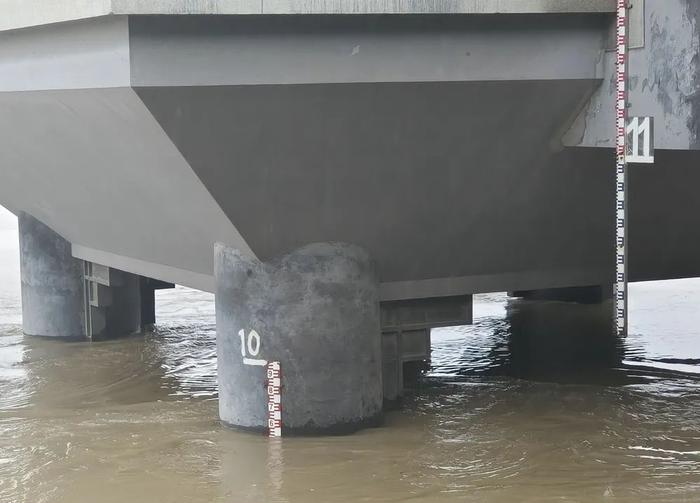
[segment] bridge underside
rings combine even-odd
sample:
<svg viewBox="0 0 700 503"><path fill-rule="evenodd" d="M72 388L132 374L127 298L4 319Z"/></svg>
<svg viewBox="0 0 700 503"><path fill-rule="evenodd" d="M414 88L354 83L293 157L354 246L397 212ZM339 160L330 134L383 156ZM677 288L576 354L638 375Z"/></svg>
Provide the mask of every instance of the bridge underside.
<svg viewBox="0 0 700 503"><path fill-rule="evenodd" d="M141 279L131 276L130 296L95 272L115 270L216 292L219 415L226 424L255 429L279 429L279 413L261 390L279 388L263 369L283 368L284 427L301 432L357 429L381 419L382 399L400 396L403 363L425 360L431 327L471 321L471 293L611 284L614 268L614 157L608 143L596 140L599 130L587 122L606 101L604 44L611 19L602 15L540 16L289 17L117 16L0 33L0 203L22 215L22 277L25 333L41 336L88 332L88 314L130 311L117 319L138 320ZM696 150L666 150L685 143L660 143L655 166L631 168L629 263L633 280L700 276L700 200L693 190L700 180Z"/></svg>
<svg viewBox="0 0 700 503"><path fill-rule="evenodd" d="M30 213L72 243L74 256L143 276L214 291L214 243L220 242L266 262L313 242L345 241L364 247L376 262L383 300L610 283L612 277L613 209L612 151L604 148L562 148L562 137L601 82L597 64L609 19L601 16L528 16L526 31L521 16L401 18L297 18L116 17L3 33L0 66L7 78L0 82L0 164L4 165L0 202L14 211ZM630 259L633 280L700 276L700 232L696 232L695 151L661 151L654 167L632 168ZM50 62L32 54L51 54Z"/></svg>
<svg viewBox="0 0 700 503"><path fill-rule="evenodd" d="M595 249L586 243L570 256L557 247L541 247L538 243L561 241L546 222L551 208L538 203L557 182L547 182L548 149L567 113L594 87L594 80L560 81L440 83L400 83L168 88L138 88L137 93L220 206L261 260L268 260L311 242L344 241L358 244L369 250L377 263L381 281L388 282L521 271L531 268L574 268ZM572 226L576 226L581 219L574 210ZM520 254L511 253L519 245Z"/></svg>
<svg viewBox="0 0 700 503"><path fill-rule="evenodd" d="M592 81L542 82L509 83L442 83L150 88L0 94L3 165L12 167L3 178L3 203L15 211L27 211L54 228L89 258L141 274L211 290L213 242L222 241L268 260L311 242L346 241L364 246L376 260L387 298L411 296L410 289L441 294L574 285L604 281L611 273L613 183L609 149L576 148L552 152L564 115L596 84ZM690 151L659 151L655 167L633 167L631 185L631 265L633 279L657 279L700 275L700 241L697 229L698 201L695 195L698 154Z"/></svg>

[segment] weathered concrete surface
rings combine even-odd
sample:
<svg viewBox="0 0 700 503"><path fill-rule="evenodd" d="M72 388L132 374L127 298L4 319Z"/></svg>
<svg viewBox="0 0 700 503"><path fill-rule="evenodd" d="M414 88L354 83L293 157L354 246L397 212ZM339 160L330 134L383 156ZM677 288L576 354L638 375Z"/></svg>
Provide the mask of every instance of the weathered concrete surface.
<svg viewBox="0 0 700 503"><path fill-rule="evenodd" d="M283 424L286 433L352 430L378 422L382 406L382 387L378 285L372 262L365 251L353 245L334 243L309 245L268 263L262 263L226 246L217 244L215 254L217 340L220 418L227 424L252 429L266 428L267 414L264 367L244 364L243 356L281 362ZM258 353L248 347L247 336L253 330L260 336L260 344ZM242 349L241 329L246 337L246 346Z"/></svg>
<svg viewBox="0 0 700 503"><path fill-rule="evenodd" d="M72 256L70 243L43 223L25 212L18 214L23 321L24 334L31 335L99 340L115 338L141 331L141 309L140 278L135 275L102 267L110 274L101 285L90 275L88 282L83 261Z"/></svg>
<svg viewBox="0 0 700 503"><path fill-rule="evenodd" d="M29 214L23 212L18 215L19 228L23 326L24 334L57 337L85 337L84 315L83 270L82 261L71 256L71 244Z"/></svg>
<svg viewBox="0 0 700 503"><path fill-rule="evenodd" d="M31 2L24 0L0 0L0 31L108 15L153 14L173 15L224 14L440 14L549 13L610 12L614 10L614 0L315 0L189 0L185 2L178 0L35 0Z"/></svg>
<svg viewBox="0 0 700 503"><path fill-rule="evenodd" d="M696 0L645 0L643 4L645 11L645 26L644 47L629 50L629 115L634 116L653 116L655 120L655 138L656 148L677 150L700 149L700 3ZM575 122L565 139L565 144L592 147L613 147L615 137L613 116L615 96L615 52L607 52L602 61L602 71L605 81Z"/></svg>

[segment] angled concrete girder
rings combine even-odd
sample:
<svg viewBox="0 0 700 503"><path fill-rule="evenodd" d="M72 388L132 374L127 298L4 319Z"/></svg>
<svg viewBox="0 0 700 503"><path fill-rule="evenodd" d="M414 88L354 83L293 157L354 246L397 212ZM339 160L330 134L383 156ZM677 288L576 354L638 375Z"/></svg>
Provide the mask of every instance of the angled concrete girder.
<svg viewBox="0 0 700 503"><path fill-rule="evenodd" d="M223 241L251 253L247 245L150 114L132 89L117 89L0 93L0 132L4 147L0 151L0 165L4 166L0 188L0 202L14 212L26 211L45 223L73 244L73 254L80 258L129 272L211 291L213 287L213 243Z"/></svg>

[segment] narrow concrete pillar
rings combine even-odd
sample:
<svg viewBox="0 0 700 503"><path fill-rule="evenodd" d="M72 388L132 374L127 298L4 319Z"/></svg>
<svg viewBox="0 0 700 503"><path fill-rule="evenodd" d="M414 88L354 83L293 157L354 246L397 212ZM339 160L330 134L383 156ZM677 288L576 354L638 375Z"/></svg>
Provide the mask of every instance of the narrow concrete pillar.
<svg viewBox="0 0 700 503"><path fill-rule="evenodd" d="M71 255L71 244L44 224L26 213L18 214L19 232L23 330L28 335L71 337L85 337L83 263Z"/></svg>
<svg viewBox="0 0 700 503"><path fill-rule="evenodd" d="M111 339L136 333L141 331L141 290L140 277L135 275L97 264L85 262L86 306L86 337L93 340Z"/></svg>
<svg viewBox="0 0 700 503"><path fill-rule="evenodd" d="M337 243L308 245L270 263L261 263L221 244L216 245L215 256L217 343L220 417L224 423L238 427L265 430L267 422L266 370L261 364L266 361L280 361L282 373L282 418L284 434L345 432L376 424L381 418L382 398L381 355L378 286L372 262L365 251L353 245Z"/></svg>
<svg viewBox="0 0 700 503"><path fill-rule="evenodd" d="M598 370L615 368L621 364L625 346L615 334L612 301L596 304L552 302L517 302L511 302L507 310L508 332L508 355L501 363L508 373L519 378L531 378L547 380L576 379L588 376L595 378Z"/></svg>
<svg viewBox="0 0 700 503"><path fill-rule="evenodd" d="M155 303L155 289L150 284L149 278L142 277L140 283L141 307L141 323L142 329L148 329L156 324Z"/></svg>

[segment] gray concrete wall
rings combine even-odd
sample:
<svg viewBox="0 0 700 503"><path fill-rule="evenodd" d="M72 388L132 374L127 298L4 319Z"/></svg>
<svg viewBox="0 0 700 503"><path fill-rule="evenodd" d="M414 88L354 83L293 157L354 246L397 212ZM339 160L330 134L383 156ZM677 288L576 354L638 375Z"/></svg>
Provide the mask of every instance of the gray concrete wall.
<svg viewBox="0 0 700 503"><path fill-rule="evenodd" d="M30 335L79 338L85 336L83 281L83 266L81 261L72 257L70 243L32 216L23 212L18 215L19 232L23 327L24 333Z"/></svg>

